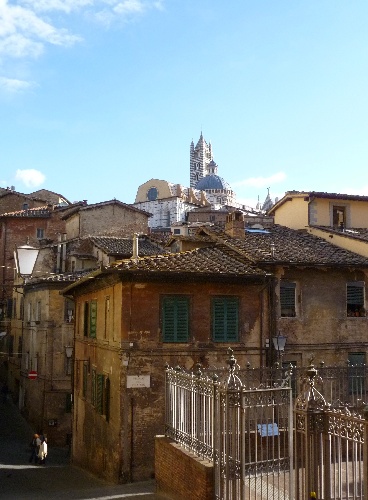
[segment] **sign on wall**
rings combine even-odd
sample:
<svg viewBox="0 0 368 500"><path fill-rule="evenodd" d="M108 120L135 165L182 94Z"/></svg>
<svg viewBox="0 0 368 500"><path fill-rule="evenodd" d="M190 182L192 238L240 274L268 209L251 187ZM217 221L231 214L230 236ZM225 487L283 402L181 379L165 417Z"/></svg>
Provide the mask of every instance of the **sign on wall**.
<svg viewBox="0 0 368 500"><path fill-rule="evenodd" d="M127 388L146 388L150 387L150 375L128 375L127 378Z"/></svg>

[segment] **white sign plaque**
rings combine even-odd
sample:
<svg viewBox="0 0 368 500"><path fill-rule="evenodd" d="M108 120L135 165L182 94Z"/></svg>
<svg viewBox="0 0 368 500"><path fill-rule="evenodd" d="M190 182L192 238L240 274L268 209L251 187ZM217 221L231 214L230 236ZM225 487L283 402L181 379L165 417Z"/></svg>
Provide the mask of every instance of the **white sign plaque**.
<svg viewBox="0 0 368 500"><path fill-rule="evenodd" d="M128 375L127 378L127 388L141 388L150 387L150 375Z"/></svg>

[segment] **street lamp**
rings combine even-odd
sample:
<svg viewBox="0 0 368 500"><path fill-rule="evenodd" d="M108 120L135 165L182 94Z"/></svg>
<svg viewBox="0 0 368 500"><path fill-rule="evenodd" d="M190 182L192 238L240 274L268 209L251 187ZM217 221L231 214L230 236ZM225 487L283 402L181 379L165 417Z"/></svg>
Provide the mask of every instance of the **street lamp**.
<svg viewBox="0 0 368 500"><path fill-rule="evenodd" d="M26 244L15 248L14 255L17 273L18 277L22 277L26 281L27 278L31 277L33 272L36 261L39 253L39 249Z"/></svg>
<svg viewBox="0 0 368 500"><path fill-rule="evenodd" d="M282 356L283 356L287 339L287 337L282 335L281 336L279 332L278 335L274 337L273 338L273 343L274 347L277 352L277 357L281 359L282 361Z"/></svg>

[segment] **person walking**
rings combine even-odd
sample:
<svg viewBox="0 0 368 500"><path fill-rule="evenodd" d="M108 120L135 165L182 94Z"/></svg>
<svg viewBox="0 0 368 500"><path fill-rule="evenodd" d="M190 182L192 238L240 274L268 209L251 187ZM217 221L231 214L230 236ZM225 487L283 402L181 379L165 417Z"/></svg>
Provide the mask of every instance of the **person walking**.
<svg viewBox="0 0 368 500"><path fill-rule="evenodd" d="M29 459L29 463L31 463L34 461L35 464L37 464L39 459L39 449L41 445L41 442L40 438L38 434L34 434L33 438L31 442L31 455Z"/></svg>
<svg viewBox="0 0 368 500"><path fill-rule="evenodd" d="M47 456L47 440L45 436L42 436L38 454L39 462L40 465L45 465L46 458Z"/></svg>

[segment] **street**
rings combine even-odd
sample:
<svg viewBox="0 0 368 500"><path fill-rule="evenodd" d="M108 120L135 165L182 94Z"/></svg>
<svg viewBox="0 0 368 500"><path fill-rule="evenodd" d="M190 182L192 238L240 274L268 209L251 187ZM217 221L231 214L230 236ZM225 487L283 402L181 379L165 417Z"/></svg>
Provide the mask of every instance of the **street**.
<svg viewBox="0 0 368 500"><path fill-rule="evenodd" d="M67 448L54 448L49 445L46 466L29 464L30 451L29 445L34 432L21 415L17 407L12 401L0 402L0 499L28 499L80 499L97 500L120 499L158 500L159 496L155 495L155 482L151 481L122 485L112 485L101 480L70 464Z"/></svg>

